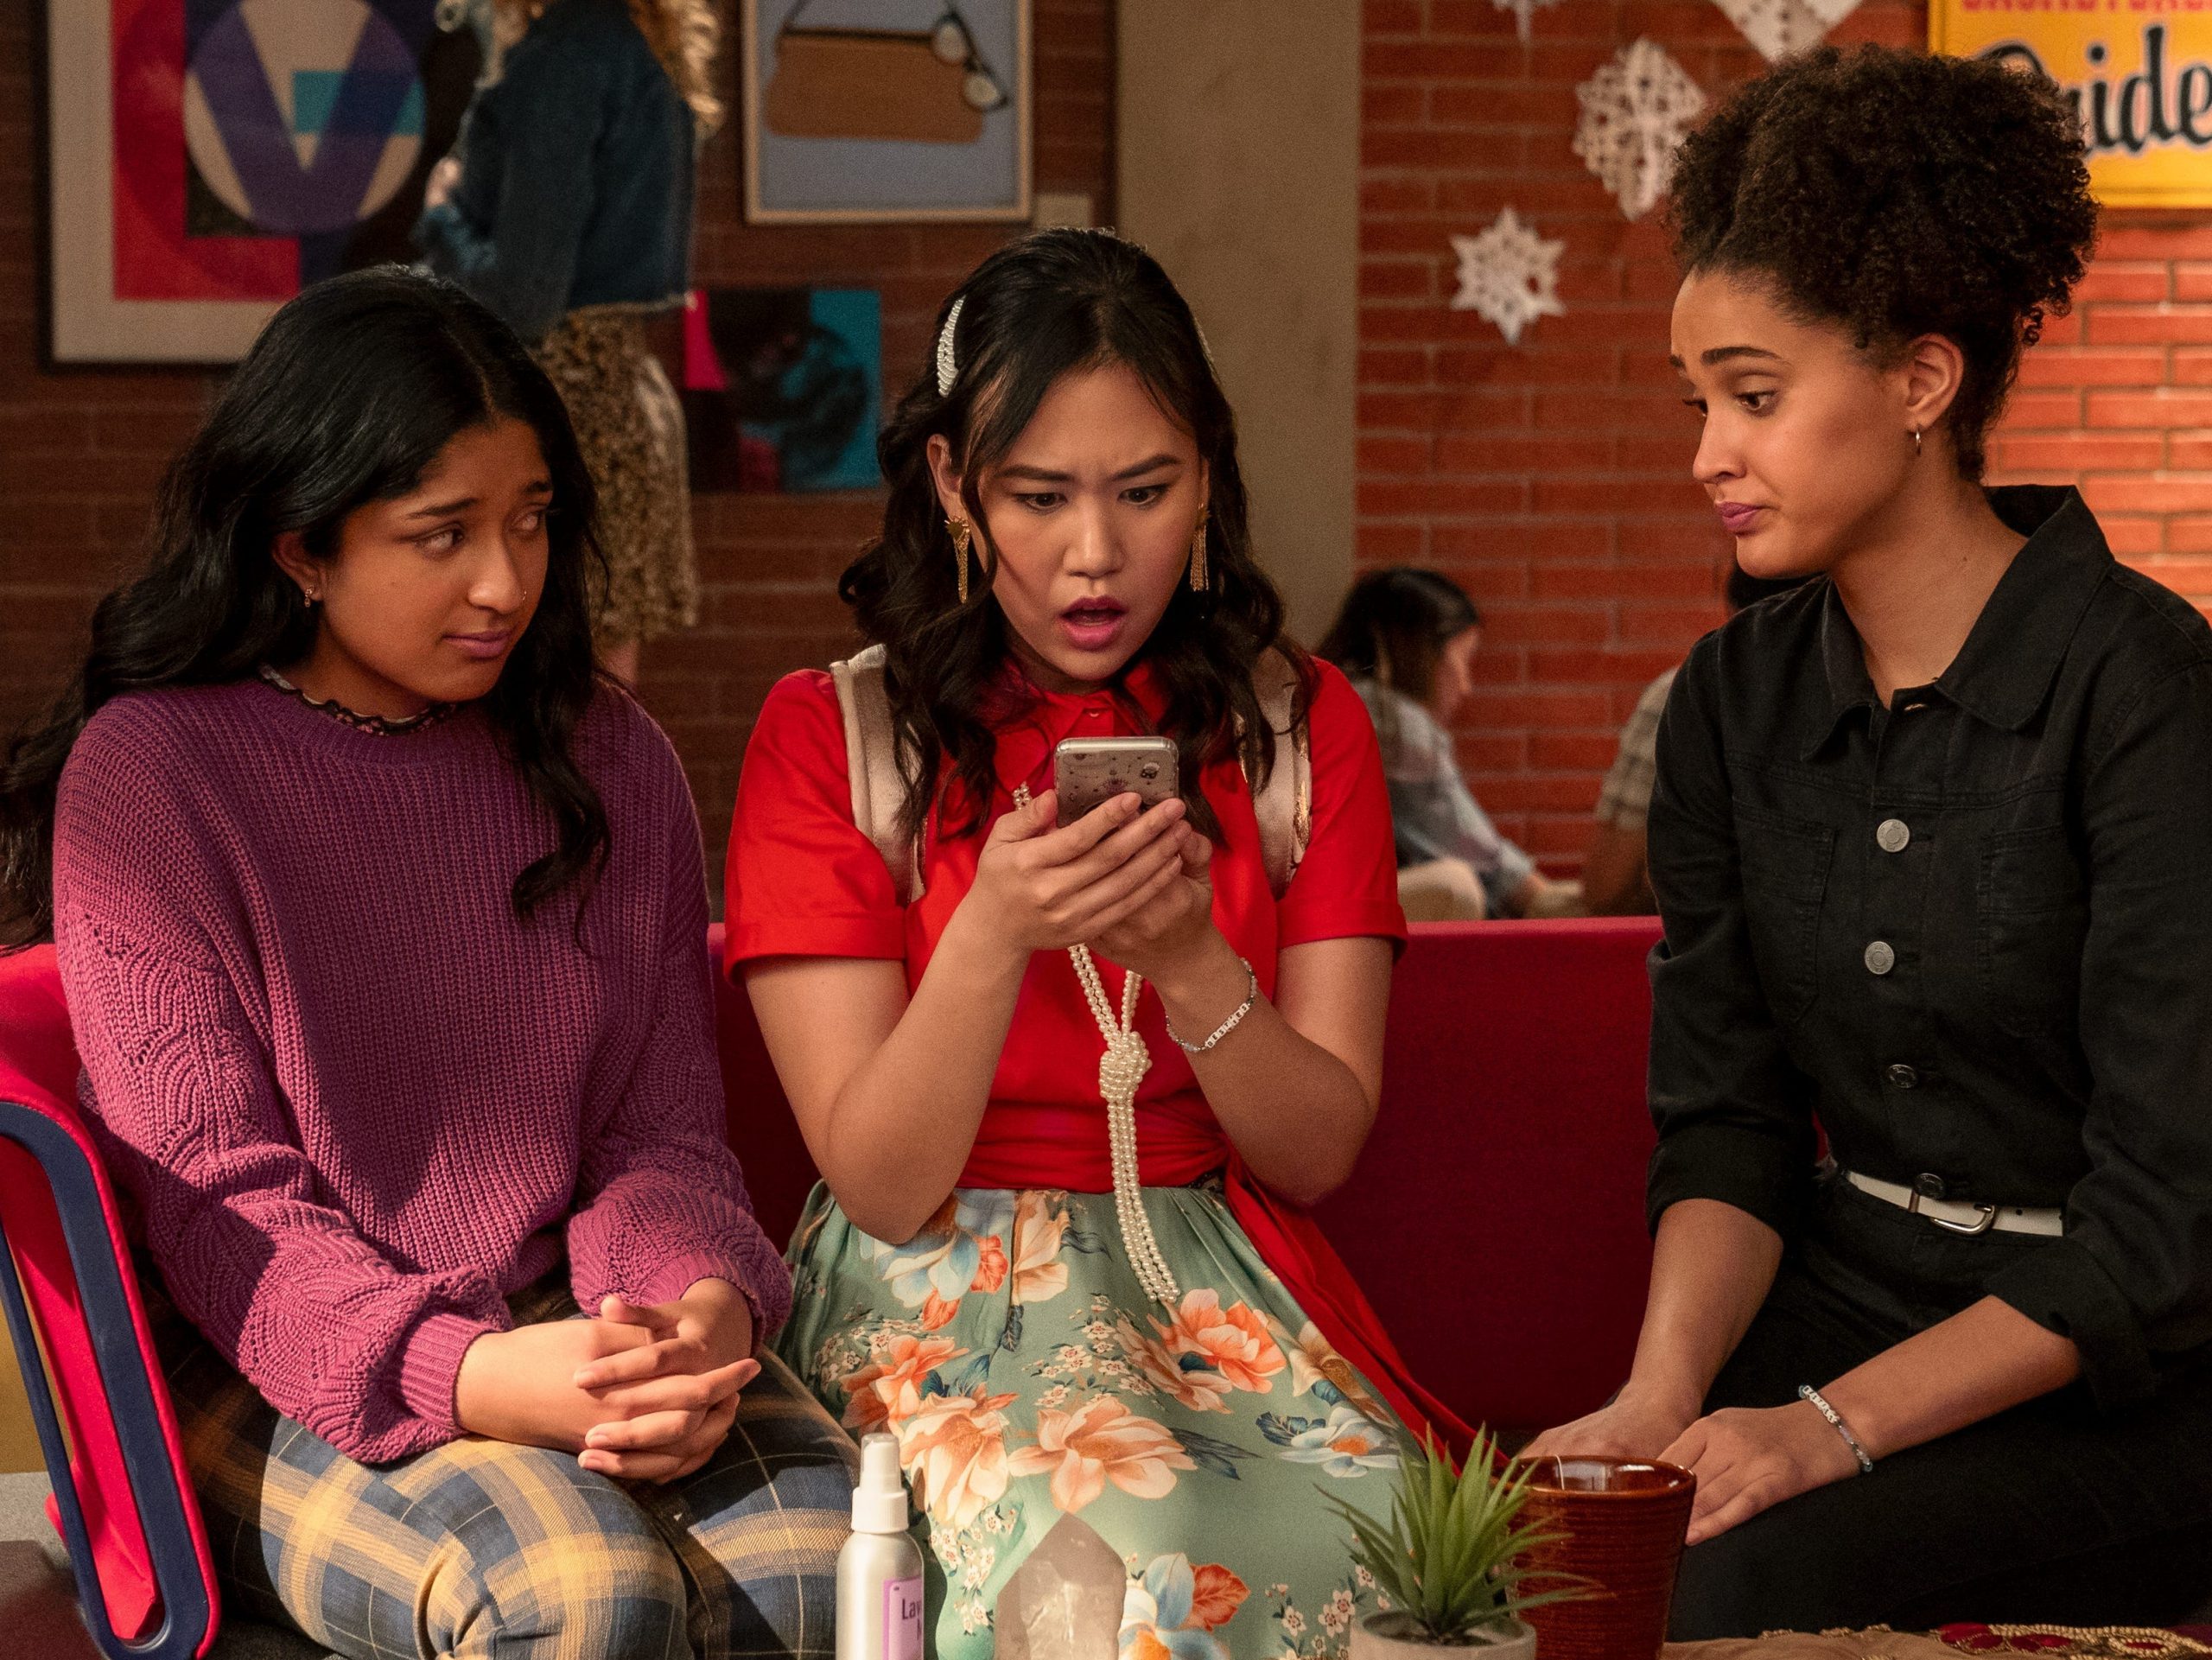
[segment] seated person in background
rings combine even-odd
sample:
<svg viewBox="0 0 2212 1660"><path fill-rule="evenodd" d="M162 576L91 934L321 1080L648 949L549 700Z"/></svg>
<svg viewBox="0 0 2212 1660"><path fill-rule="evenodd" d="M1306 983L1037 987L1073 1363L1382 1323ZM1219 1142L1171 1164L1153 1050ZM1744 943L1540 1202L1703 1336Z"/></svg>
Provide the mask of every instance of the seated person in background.
<svg viewBox="0 0 2212 1660"><path fill-rule="evenodd" d="M276 313L165 480L151 564L99 606L89 658L60 710L10 746L0 777L0 949L54 938L95 1132L171 1301L155 1326L226 1600L355 1660L663 1660L826 1652L853 1447L763 1344L791 1305L789 1273L753 1218L727 1133L715 1041L702 847L687 781L664 733L595 664L587 602L594 496L559 393L504 324L455 287L387 267L313 286Z"/></svg>
<svg viewBox="0 0 2212 1660"><path fill-rule="evenodd" d="M1645 829L1655 773L1655 754L1659 722L1677 671L1670 668L1647 686L1623 730L1618 755L1604 782L1595 811L1596 826L1581 877L1586 909L1595 915L1647 915L1656 912L1646 862ZM1731 559L1722 587L1729 617L1751 605L1797 586L1797 578L1755 578Z"/></svg>
<svg viewBox="0 0 2212 1660"><path fill-rule="evenodd" d="M1480 642L1481 617L1472 601L1454 582L1433 571L1401 567L1374 572L1355 583L1320 649L1320 655L1344 670L1367 705L1381 743L1392 810L1401 901L1410 920L1476 920L1489 916L1558 916L1580 913L1580 885L1545 878L1525 851L1501 835L1470 792L1458 764L1448 726L1473 689L1470 666Z"/></svg>

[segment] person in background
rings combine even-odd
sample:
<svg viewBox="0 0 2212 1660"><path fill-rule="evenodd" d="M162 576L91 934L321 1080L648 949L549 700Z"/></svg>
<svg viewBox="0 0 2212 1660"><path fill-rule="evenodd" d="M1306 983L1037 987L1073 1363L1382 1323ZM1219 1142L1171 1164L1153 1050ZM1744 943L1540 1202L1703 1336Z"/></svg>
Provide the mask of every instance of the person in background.
<svg viewBox="0 0 2212 1660"><path fill-rule="evenodd" d="M1587 910L1596 915L1649 915L1656 905L1649 881L1646 853L1646 820L1656 768L1655 754L1659 722L1678 671L1670 668L1648 684L1624 728L1617 756L1603 783L1594 814L1595 826L1581 876ZM1768 580L1750 576L1731 559L1721 588L1729 617L1764 598L1796 588L1798 579Z"/></svg>
<svg viewBox="0 0 2212 1660"><path fill-rule="evenodd" d="M0 766L0 950L53 938L86 1078L86 1110L168 1297L156 1329L226 1600L355 1660L724 1660L785 1653L826 1658L855 1449L765 1345L790 1305L790 1275L753 1217L727 1127L716 1053L700 830L685 778L665 734L593 663L586 601L592 486L553 385L501 321L448 283L389 266L315 284L277 311L166 479L149 565L99 605L89 656L57 712L11 742Z"/></svg>
<svg viewBox="0 0 2212 1660"><path fill-rule="evenodd" d="M1370 710L1382 748L1391 805L1401 901L1410 920L1475 920L1488 916L1559 916L1578 914L1583 906L1580 885L1543 876L1530 855L1500 833L1471 792L1459 766L1449 726L1472 691L1471 664L1480 643L1481 617L1472 600L1452 580L1434 571L1402 567L1372 572L1353 585L1319 652L1344 671Z"/></svg>
<svg viewBox="0 0 2212 1660"><path fill-rule="evenodd" d="M625 682L634 683L642 642L696 620L698 601L682 407L648 337L648 320L679 308L687 293L697 146L721 117L709 80L719 24L711 0L478 0L490 8L495 66L470 106L459 149L433 169L415 238L429 268L468 289L526 340L561 391L598 492L606 570L593 591L594 628L602 663Z"/></svg>

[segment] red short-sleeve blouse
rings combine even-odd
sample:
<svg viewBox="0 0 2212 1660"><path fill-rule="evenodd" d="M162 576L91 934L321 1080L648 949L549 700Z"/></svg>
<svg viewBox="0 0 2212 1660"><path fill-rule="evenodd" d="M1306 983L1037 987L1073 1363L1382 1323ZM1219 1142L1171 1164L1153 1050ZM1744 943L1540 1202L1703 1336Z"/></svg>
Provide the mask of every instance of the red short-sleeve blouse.
<svg viewBox="0 0 2212 1660"><path fill-rule="evenodd" d="M778 955L903 959L910 988L919 982L943 930L972 883L983 836L926 836L924 896L902 908L880 852L854 824L842 718L830 675L809 670L787 676L769 694L746 752L727 867L725 968ZM1249 789L1233 758L1204 768L1198 785L1224 831L1212 860L1215 922L1272 995L1279 950L1309 941L1357 935L1404 939L1389 804L1376 741L1365 707L1337 669L1320 663L1312 714L1313 831L1306 858L1280 902L1268 891ZM1065 953L1038 953L1028 971L993 1086L993 1102L1096 1106L1100 1037ZM1137 710L1109 691L1070 696L1027 690L1019 711L999 725L995 789L986 822L1011 810L1014 786L1049 787L1053 746L1071 735L1133 735L1157 719L1163 706L1153 675L1141 665L1124 680ZM1190 1065L1166 1033L1160 1004L1147 995L1138 1023L1154 1061L1139 1093L1140 1103L1197 1091ZM1109 996L1120 976L1106 970Z"/></svg>

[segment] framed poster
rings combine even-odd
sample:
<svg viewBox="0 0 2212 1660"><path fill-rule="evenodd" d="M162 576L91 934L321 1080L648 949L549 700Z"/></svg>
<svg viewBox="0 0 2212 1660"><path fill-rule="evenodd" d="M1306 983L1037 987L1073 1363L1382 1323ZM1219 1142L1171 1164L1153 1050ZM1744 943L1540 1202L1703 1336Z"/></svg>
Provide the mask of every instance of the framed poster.
<svg viewBox="0 0 2212 1660"><path fill-rule="evenodd" d="M876 290L791 288L701 289L688 296L684 322L683 389L691 487L695 493L739 492L804 493L873 488L880 480L874 444L882 398L880 296Z"/></svg>
<svg viewBox="0 0 2212 1660"><path fill-rule="evenodd" d="M2092 191L2104 206L2173 208L2212 207L2212 10L2204 0L1930 0L1931 50L1993 58L2055 80L2080 113L2088 145Z"/></svg>
<svg viewBox="0 0 2212 1660"><path fill-rule="evenodd" d="M236 360L274 309L308 283L346 269L413 257L409 238L429 169L453 143L482 61L474 30L439 27L440 0L48 0L45 22L47 351L54 364L207 364Z"/></svg>
<svg viewBox="0 0 2212 1660"><path fill-rule="evenodd" d="M737 0L741 16L745 215L757 223L913 220L1026 220L1031 216L1032 86L1030 0Z"/></svg>

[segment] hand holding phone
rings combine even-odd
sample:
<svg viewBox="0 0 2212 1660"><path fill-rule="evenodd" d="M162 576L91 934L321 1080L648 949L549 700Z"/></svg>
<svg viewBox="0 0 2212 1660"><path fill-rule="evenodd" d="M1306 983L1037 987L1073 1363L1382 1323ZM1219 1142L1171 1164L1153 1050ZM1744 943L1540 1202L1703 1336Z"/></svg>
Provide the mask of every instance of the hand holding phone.
<svg viewBox="0 0 2212 1660"><path fill-rule="evenodd" d="M1184 864L1186 805L1174 790L1172 750L1154 751L1133 769L1101 767L1095 783L1078 785L1080 817L1067 819L1056 788L1016 807L995 821L978 860L976 879L956 913L954 924L979 932L986 949L1014 947L1025 961L1029 953L1087 941L1142 904Z"/></svg>
<svg viewBox="0 0 2212 1660"><path fill-rule="evenodd" d="M1124 793L1136 793L1145 811L1179 794L1179 759L1177 743L1168 737L1071 738L1058 744L1054 753L1054 785L1058 805L1058 822L1064 826L1076 822L1107 801Z"/></svg>

